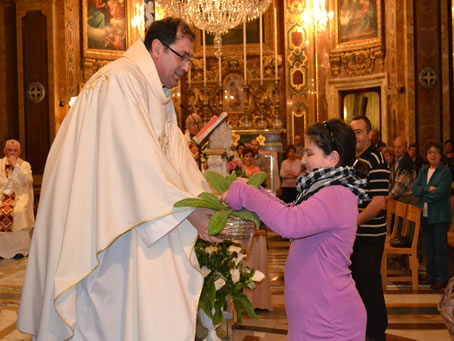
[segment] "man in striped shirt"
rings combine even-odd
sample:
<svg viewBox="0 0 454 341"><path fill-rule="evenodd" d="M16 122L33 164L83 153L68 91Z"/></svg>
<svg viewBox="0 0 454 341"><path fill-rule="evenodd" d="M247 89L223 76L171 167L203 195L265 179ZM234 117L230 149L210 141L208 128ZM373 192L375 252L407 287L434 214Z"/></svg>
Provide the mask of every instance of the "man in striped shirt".
<svg viewBox="0 0 454 341"><path fill-rule="evenodd" d="M367 310L367 321L366 340L386 340L385 331L387 327L387 313L383 293L381 276L380 271L386 233L385 210L386 202L385 198L388 194L389 176L389 171L382 155L371 143L370 136L372 131L369 119L363 115L352 118L351 126L355 133L357 141L356 148L356 155L367 176L367 192L370 199L359 206L358 229L351 259L352 263L351 267L353 279L355 280L357 288Z"/></svg>

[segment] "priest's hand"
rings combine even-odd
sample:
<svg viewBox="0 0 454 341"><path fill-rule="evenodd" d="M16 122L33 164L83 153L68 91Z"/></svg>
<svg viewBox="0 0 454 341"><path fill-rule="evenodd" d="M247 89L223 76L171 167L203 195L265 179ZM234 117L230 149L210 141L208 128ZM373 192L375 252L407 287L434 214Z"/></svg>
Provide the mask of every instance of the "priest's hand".
<svg viewBox="0 0 454 341"><path fill-rule="evenodd" d="M204 240L210 242L219 243L224 241L214 236L208 235L208 224L211 217L216 211L210 209L204 208L196 208L187 218L192 225L198 230L199 237Z"/></svg>

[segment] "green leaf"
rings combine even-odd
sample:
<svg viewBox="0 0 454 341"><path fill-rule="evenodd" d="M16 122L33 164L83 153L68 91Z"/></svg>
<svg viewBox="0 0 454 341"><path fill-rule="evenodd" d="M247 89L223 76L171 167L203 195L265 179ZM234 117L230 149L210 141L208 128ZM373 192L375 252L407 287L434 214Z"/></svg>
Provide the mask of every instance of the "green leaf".
<svg viewBox="0 0 454 341"><path fill-rule="evenodd" d="M212 318L213 324L215 326L219 324L223 321L223 308L216 308L215 310L215 314L213 320Z"/></svg>
<svg viewBox="0 0 454 341"><path fill-rule="evenodd" d="M208 295L201 295L200 297L199 304L199 308L203 310L207 315L208 316L212 319L213 317L210 306Z"/></svg>
<svg viewBox="0 0 454 341"><path fill-rule="evenodd" d="M247 184L248 184L256 188L258 188L265 180L267 175L265 172L261 171L256 173L248 180Z"/></svg>
<svg viewBox="0 0 454 341"><path fill-rule="evenodd" d="M231 211L218 211L212 216L211 217L208 226L208 233L211 235L215 235L222 231L226 224L227 220L228 217Z"/></svg>
<svg viewBox="0 0 454 341"><path fill-rule="evenodd" d="M228 209L216 196L210 193L206 192L203 192L198 195L198 197L201 198L201 199L211 203L217 207L217 210L224 210Z"/></svg>
<svg viewBox="0 0 454 341"><path fill-rule="evenodd" d="M180 200L175 203L174 202L174 207L194 207L209 208L215 210L219 210L218 205L206 200L194 198L188 198Z"/></svg>
<svg viewBox="0 0 454 341"><path fill-rule="evenodd" d="M208 182L218 193L222 194L226 191L227 191L230 185L228 181L220 174L216 172L207 170L203 174L205 178Z"/></svg>
<svg viewBox="0 0 454 341"><path fill-rule="evenodd" d="M244 294L239 294L238 296L238 300L240 301L243 308L250 317L257 320L259 319L257 315L255 313L254 309L252 305Z"/></svg>
<svg viewBox="0 0 454 341"><path fill-rule="evenodd" d="M230 186L237 178L237 176L235 172L233 171L232 170L231 174L225 176L226 182L227 180L229 184L229 188Z"/></svg>
<svg viewBox="0 0 454 341"><path fill-rule="evenodd" d="M236 210L231 212L231 215L235 216L244 220L246 220L255 222L257 230L259 227L260 229L261 222L256 213L249 211L245 209L240 209L242 210Z"/></svg>

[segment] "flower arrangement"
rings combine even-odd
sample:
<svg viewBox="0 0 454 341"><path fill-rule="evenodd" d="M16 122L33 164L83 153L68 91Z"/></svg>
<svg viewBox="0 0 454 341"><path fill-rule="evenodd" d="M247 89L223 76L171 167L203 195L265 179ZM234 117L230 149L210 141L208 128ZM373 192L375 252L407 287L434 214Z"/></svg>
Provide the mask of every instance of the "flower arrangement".
<svg viewBox="0 0 454 341"><path fill-rule="evenodd" d="M228 167L230 172L234 172L235 173L237 177L247 177L244 164L242 162L242 154L240 158L240 159L234 157L234 155L231 155L228 159Z"/></svg>
<svg viewBox="0 0 454 341"><path fill-rule="evenodd" d="M195 250L202 273L205 278L199 302L199 308L203 310L212 320L215 326L223 321L223 308L226 302L227 297L231 297L239 322L242 322L242 312L245 311L251 318L258 319L251 304L246 296L242 291L244 287L255 288L255 282L261 281L264 277L264 274L258 270L252 269L245 265L243 261L245 254L241 253L241 248L231 241L226 241L219 244L213 244L199 239L195 245Z"/></svg>

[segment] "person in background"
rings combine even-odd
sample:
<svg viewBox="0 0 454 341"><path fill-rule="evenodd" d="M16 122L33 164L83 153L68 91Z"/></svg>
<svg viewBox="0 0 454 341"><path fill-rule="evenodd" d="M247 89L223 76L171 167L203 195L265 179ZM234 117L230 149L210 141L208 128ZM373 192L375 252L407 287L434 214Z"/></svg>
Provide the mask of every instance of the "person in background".
<svg viewBox="0 0 454 341"><path fill-rule="evenodd" d="M268 170L268 163L265 157L259 152L260 148L260 146L259 142L255 139L253 139L250 143L250 147L254 153L253 158L253 164L258 167L259 167L261 171L267 172Z"/></svg>
<svg viewBox="0 0 454 341"><path fill-rule="evenodd" d="M18 329L39 341L70 340L192 340L196 332L197 308L203 281L194 251L194 244L198 236L211 242L222 242L208 234L208 223L213 211L204 209L182 210L174 208L174 202L211 190L192 158L177 122L171 91L190 69L195 35L184 21L178 18L167 17L151 23L144 41L139 39L120 57L102 68L88 80L64 120L53 143L46 163L40 201L17 322Z"/></svg>
<svg viewBox="0 0 454 341"><path fill-rule="evenodd" d="M389 198L405 202L413 205L417 205L417 200L412 191L412 186L416 177L413 165L413 162L407 151L408 145L406 140L401 137L397 137L394 141L394 149L395 157L390 167L390 190L387 198Z"/></svg>
<svg viewBox="0 0 454 341"><path fill-rule="evenodd" d="M370 135L369 137L372 145L377 149L378 149L380 142L381 142L379 136L378 132L376 130L372 130L370 131Z"/></svg>
<svg viewBox="0 0 454 341"><path fill-rule="evenodd" d="M304 155L304 149L303 140L301 136L299 135L295 135L294 140L294 146L296 150L296 158L300 160L301 160Z"/></svg>
<svg viewBox="0 0 454 341"><path fill-rule="evenodd" d="M444 145L444 154L442 160L445 165L450 169L451 173L452 180L454 181L454 140L450 139L447 139Z"/></svg>
<svg viewBox="0 0 454 341"><path fill-rule="evenodd" d="M356 156L365 170L367 182L367 193L369 198L359 205L358 228L351 261L352 276L355 281L358 290L367 310L367 321L366 340L383 341L387 338L385 334L387 326L387 314L382 285L381 274L381 264L386 234L385 206L389 183L389 172L382 154L372 145L370 137L371 129L371 124L367 116L356 116L350 124L356 136Z"/></svg>
<svg viewBox="0 0 454 341"><path fill-rule="evenodd" d="M408 152L409 156L411 157L416 174L418 174L419 171L423 165L423 160L419 155L417 148L417 144L416 143L412 143L409 145Z"/></svg>
<svg viewBox="0 0 454 341"><path fill-rule="evenodd" d="M246 147L244 143L238 143L237 147L236 145L236 149L233 153L234 159L241 160L243 156L243 154L245 147Z"/></svg>
<svg viewBox="0 0 454 341"><path fill-rule="evenodd" d="M245 208L256 213L266 226L284 237L293 239L288 256L285 273L285 304L288 320L288 341L340 340L365 341L366 312L349 270L350 260L357 228L358 206L367 196L364 189L366 181L358 177L353 166L355 159L355 135L349 126L339 120L329 120L309 127L305 135L305 151L303 161L308 172L298 178L298 196L293 206L284 203L261 188L257 189L241 181L235 181L220 199L225 201L235 210Z"/></svg>
<svg viewBox="0 0 454 341"><path fill-rule="evenodd" d="M30 243L30 233L34 225L34 213L33 208L34 202L32 170L30 163L20 158L21 153L21 149L19 141L11 139L6 141L4 149L5 156L0 160L0 258L12 258L18 255L27 256L29 251Z"/></svg>
<svg viewBox="0 0 454 341"><path fill-rule="evenodd" d="M208 167L205 159L203 158L203 154L201 152L201 146L198 145L194 139L201 129L203 124L201 118L198 114L192 113L186 117L185 121L186 129L184 137L191 152L194 160L198 166L200 170L206 170ZM201 159L201 154L202 154L202 158Z"/></svg>
<svg viewBox="0 0 454 341"><path fill-rule="evenodd" d="M393 160L394 160L394 152L392 148L391 148L386 147L382 149L381 152L386 162L388 169L389 169L391 165Z"/></svg>
<svg viewBox="0 0 454 341"><path fill-rule="evenodd" d="M192 113L186 117L185 124L186 128L185 135L185 140L189 143L190 141L194 141L194 137L198 134L201 129L203 125L201 117L197 114L196 113Z"/></svg>
<svg viewBox="0 0 454 341"><path fill-rule="evenodd" d="M287 203L291 203L295 201L297 193L296 186L296 178L300 175L302 167L300 160L296 158L296 149L294 145L289 145L286 150L287 159L282 162L280 171L280 175L283 180L281 185L283 201Z"/></svg>
<svg viewBox="0 0 454 341"><path fill-rule="evenodd" d="M248 147L244 149L243 154L243 164L245 165L246 169L245 171L247 176L250 177L254 174L262 170L258 167L253 164L254 152L251 147Z"/></svg>
<svg viewBox="0 0 454 341"><path fill-rule="evenodd" d="M432 289L442 289L447 285L449 277L448 264L448 245L447 236L452 218L450 198L451 172L441 161L442 155L442 147L440 143L436 141L428 141L426 148L426 154L429 166L421 169L413 186L413 193L419 197L418 206L423 209L421 221L422 225L423 242L427 257L427 277L423 280L423 284L431 284Z"/></svg>

